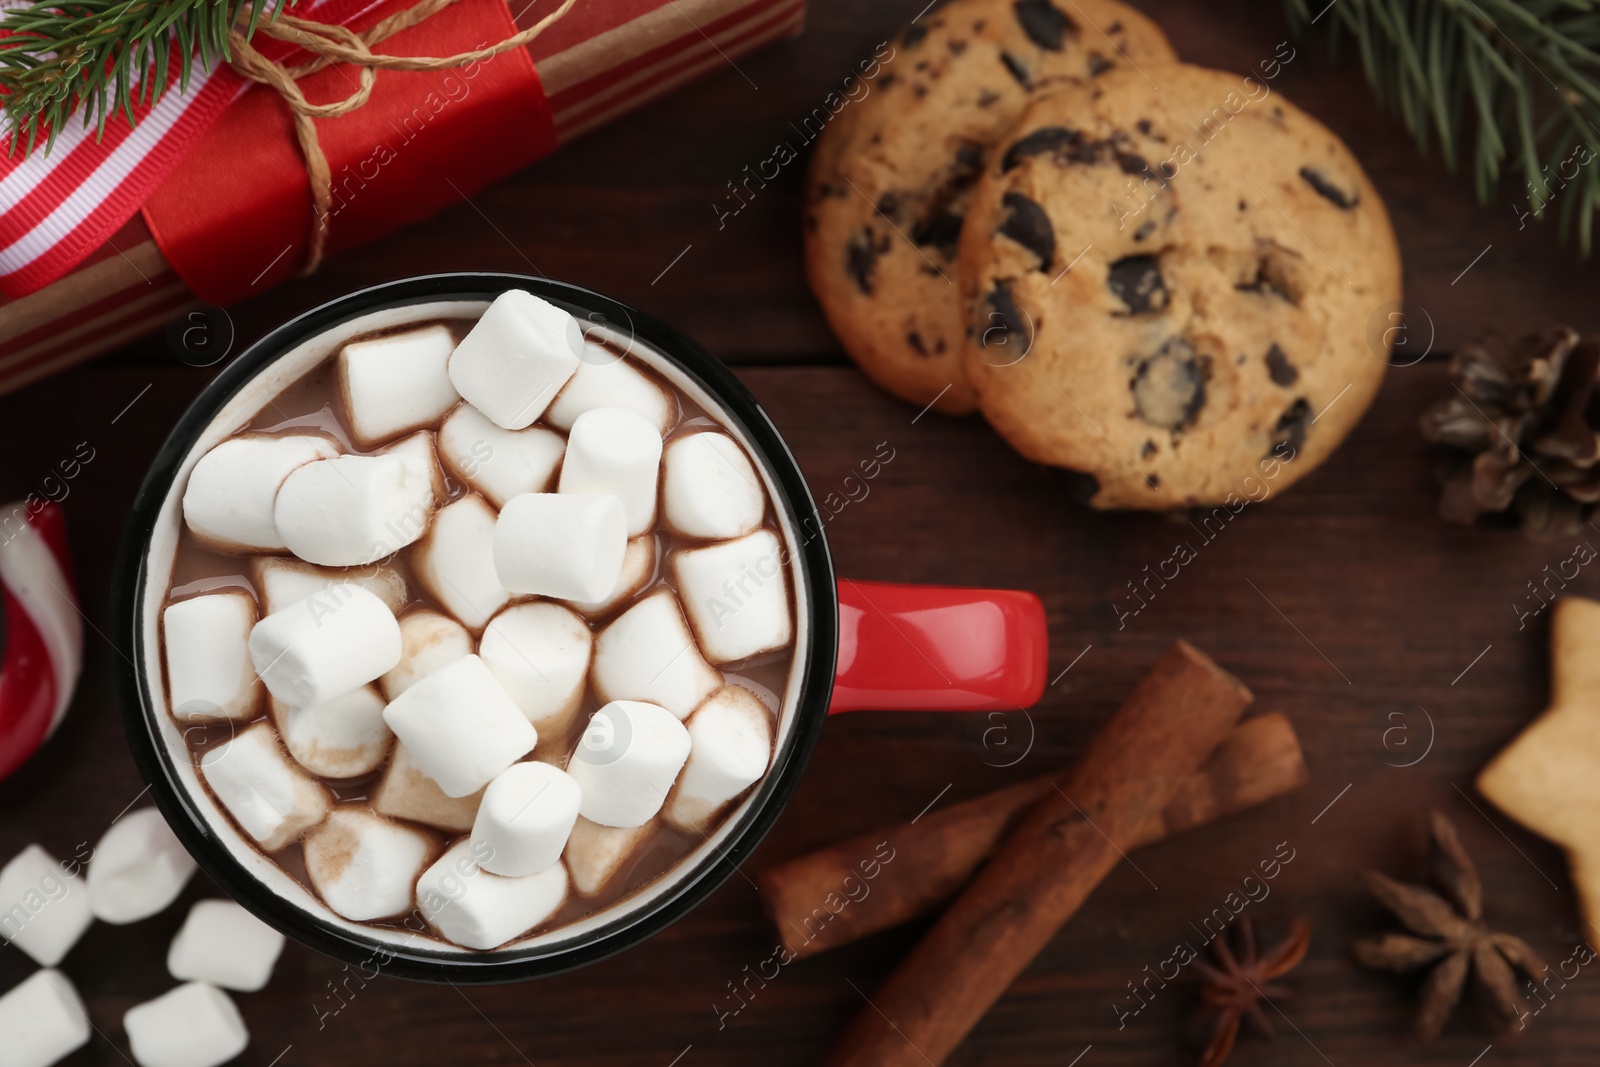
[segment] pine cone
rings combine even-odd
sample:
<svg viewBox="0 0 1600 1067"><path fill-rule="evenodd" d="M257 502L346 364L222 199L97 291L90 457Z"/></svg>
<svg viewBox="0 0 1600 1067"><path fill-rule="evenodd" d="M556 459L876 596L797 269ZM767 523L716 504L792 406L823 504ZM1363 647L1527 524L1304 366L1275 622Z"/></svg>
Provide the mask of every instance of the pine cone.
<svg viewBox="0 0 1600 1067"><path fill-rule="evenodd" d="M1423 437L1457 451L1443 471L1440 515L1448 521L1469 524L1485 514L1513 511L1525 531L1536 538L1575 535L1600 500L1600 391L1595 390L1600 362L1600 337L1580 338L1570 327L1558 326L1509 342L1493 333L1463 347L1450 362L1454 393L1433 405L1420 420Z"/></svg>

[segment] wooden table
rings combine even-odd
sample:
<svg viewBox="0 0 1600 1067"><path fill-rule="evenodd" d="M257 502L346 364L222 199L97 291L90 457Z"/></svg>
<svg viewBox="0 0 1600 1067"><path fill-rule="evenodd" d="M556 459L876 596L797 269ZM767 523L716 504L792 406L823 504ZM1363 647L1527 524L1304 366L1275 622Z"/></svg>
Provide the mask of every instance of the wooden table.
<svg viewBox="0 0 1600 1067"><path fill-rule="evenodd" d="M1236 1064L1590 1064L1600 1052L1600 972L1586 967L1515 1037L1495 1034L1468 1008L1427 1048L1407 1036L1419 982L1361 971L1348 955L1351 939L1392 925L1356 880L1366 866L1418 877L1425 810L1448 811L1483 869L1489 922L1524 935L1551 961L1565 959L1583 936L1560 853L1493 812L1471 787L1476 770L1545 703L1547 614L1518 629L1526 583L1573 552L1571 543L1534 544L1516 533L1448 527L1434 517L1434 456L1417 438L1416 417L1447 386L1442 355L1490 324L1509 332L1563 320L1591 330L1594 269L1558 246L1549 226L1518 231L1511 191L1484 209L1433 160L1419 159L1397 122L1375 109L1354 65L1333 66L1320 46L1302 47L1277 86L1347 139L1387 199L1405 252L1408 298L1432 318L1433 357L1392 373L1375 407L1337 456L1281 499L1248 508L1134 618L1117 622L1127 583L1192 533L1164 516L1091 514L1069 502L1061 476L1017 458L979 420L923 415L877 392L848 366L803 284L797 232L802 169L793 165L720 230L712 206L722 190L919 7L923 0L815 0L811 29L588 139L424 224L327 264L321 273L233 310L238 347L294 312L376 280L441 269L537 270L610 292L676 323L735 365L786 434L819 497L886 441L896 457L827 530L841 574L1036 589L1050 608L1052 686L1036 709L1006 719L1009 749L983 743L984 721L944 714L857 714L831 722L800 791L749 868L1069 763L1164 646L1181 635L1204 647L1256 690L1259 708L1288 712L1305 743L1312 784L1269 807L1143 851L1116 871L968 1040L953 1063L1037 1065L1192 1063L1179 1043L1195 990L1174 983L1120 1030L1114 1008L1250 871L1285 841L1296 856L1249 914L1270 930L1303 913L1316 927L1309 959L1292 977L1276 1044L1247 1036ZM361 986L336 964L291 944L266 991L236 998L255 1038L242 1063L734 1064L813 1064L919 934L914 927L787 967L719 1027L730 987L774 948L749 880L735 876L693 915L637 950L568 976L531 985L453 990L380 979ZM89 629L86 672L73 710L49 747L0 788L0 857L36 840L61 857L90 844L143 787L124 746L112 680L120 650L106 639L112 556L137 481L168 427L214 371L189 368L158 337L0 401L4 495L47 489L55 463L86 441L96 456L64 489ZM198 878L178 907L135 927L95 926L63 965L85 993L99 1036L70 1063L123 1063L122 1012L169 987L163 956L189 900L215 892ZM1274 4L1144 2L1189 58L1242 71L1285 36ZM0 951L0 989L32 970L17 950ZM1584 571L1573 590L1600 594L1600 578Z"/></svg>

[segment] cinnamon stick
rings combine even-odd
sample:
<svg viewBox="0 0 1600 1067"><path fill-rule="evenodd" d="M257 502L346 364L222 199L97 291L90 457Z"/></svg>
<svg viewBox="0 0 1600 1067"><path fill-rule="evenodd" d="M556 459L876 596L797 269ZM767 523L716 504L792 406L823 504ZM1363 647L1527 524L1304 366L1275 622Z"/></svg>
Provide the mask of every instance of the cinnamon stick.
<svg viewBox="0 0 1600 1067"><path fill-rule="evenodd" d="M1029 814L860 1013L830 1057L832 1067L891 1067L941 1063L1124 855L1143 828L1177 796L1184 783L1235 725L1252 696L1245 686L1192 646L1180 641L1172 645L1089 746L1080 765L1059 778L1051 792Z"/></svg>
<svg viewBox="0 0 1600 1067"><path fill-rule="evenodd" d="M785 948L796 957L810 956L933 912L960 890L1029 809L1052 792L1056 776L1049 774L921 816L918 820L870 832L774 866L755 875L763 901ZM1309 779L1299 742L1286 716L1272 712L1241 722L1229 733L1197 772L1186 779L1161 813L1140 828L1131 844L1141 846L1250 808L1300 787Z"/></svg>

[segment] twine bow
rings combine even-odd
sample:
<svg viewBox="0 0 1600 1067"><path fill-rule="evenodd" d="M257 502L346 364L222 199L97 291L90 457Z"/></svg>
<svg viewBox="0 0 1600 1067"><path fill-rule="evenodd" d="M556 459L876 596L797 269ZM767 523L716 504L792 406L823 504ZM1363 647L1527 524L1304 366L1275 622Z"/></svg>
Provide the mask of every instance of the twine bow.
<svg viewBox="0 0 1600 1067"><path fill-rule="evenodd" d="M326 246L329 210L332 202L332 174L313 119L343 116L368 103L378 70L431 71L466 66L526 45L567 13L577 0L564 0L560 7L533 25L496 44L450 56L438 57L399 56L372 52L371 46L438 13L458 0L420 0L359 34L342 25L323 23L282 13L259 22L256 33L296 45L316 56L297 65L279 64L261 55L237 28L229 32L230 65L245 78L270 87L280 94L293 114L296 134L310 180L315 220L310 235L303 275L310 275L320 266ZM357 88L345 99L319 105L309 101L296 83L301 79L338 62L359 68Z"/></svg>

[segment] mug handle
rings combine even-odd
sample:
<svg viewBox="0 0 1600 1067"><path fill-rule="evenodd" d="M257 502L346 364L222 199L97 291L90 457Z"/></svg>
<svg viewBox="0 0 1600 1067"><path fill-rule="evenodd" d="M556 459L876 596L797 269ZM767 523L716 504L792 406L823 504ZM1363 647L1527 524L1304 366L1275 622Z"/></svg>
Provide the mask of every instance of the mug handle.
<svg viewBox="0 0 1600 1067"><path fill-rule="evenodd" d="M1044 690L1048 647L1044 606L1035 594L1018 591L842 580L838 582L839 644L837 669L829 713L865 710L981 711L1020 709L1036 704Z"/></svg>

